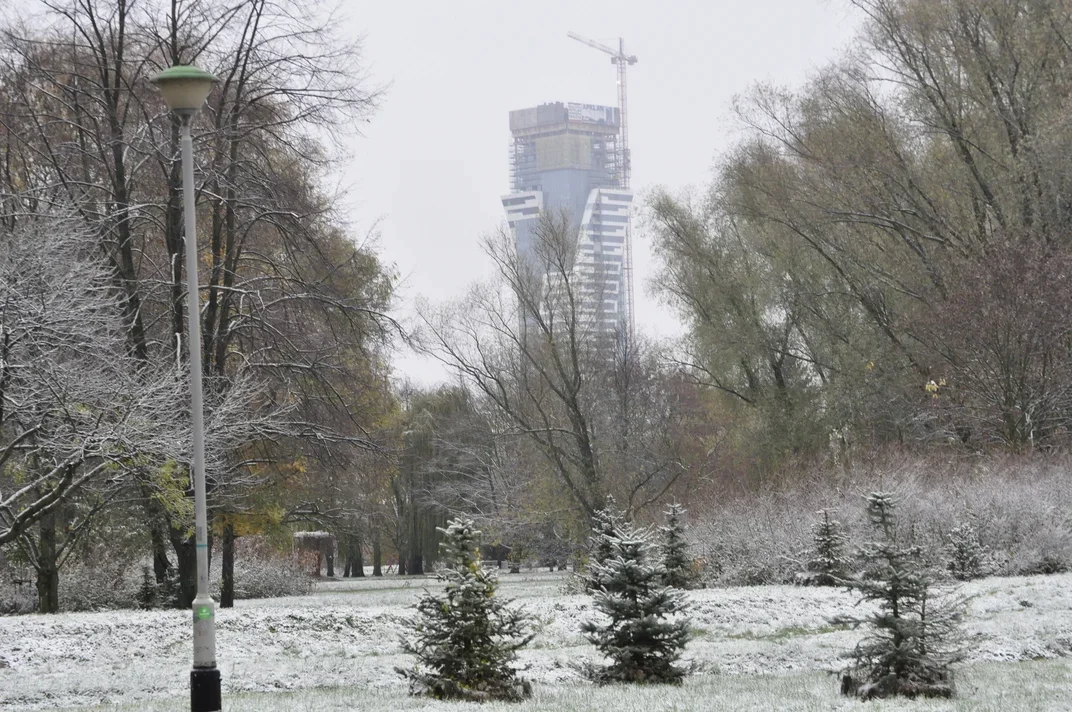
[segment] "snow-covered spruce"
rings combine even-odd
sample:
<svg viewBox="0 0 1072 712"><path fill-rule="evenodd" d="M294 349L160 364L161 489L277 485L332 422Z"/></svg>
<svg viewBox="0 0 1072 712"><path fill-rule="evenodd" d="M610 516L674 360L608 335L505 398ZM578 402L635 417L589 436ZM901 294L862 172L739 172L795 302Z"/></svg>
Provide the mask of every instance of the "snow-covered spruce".
<svg viewBox="0 0 1072 712"><path fill-rule="evenodd" d="M965 523L951 530L949 543L946 548L948 559L948 569L954 578L961 581L966 581L984 577L987 573L987 561L990 552L981 542L977 533L970 523Z"/></svg>
<svg viewBox="0 0 1072 712"><path fill-rule="evenodd" d="M479 533L469 519L454 519L442 531L443 571L436 577L447 584L441 596L426 592L416 606L417 614L404 622L411 634L402 638L402 649L417 657L417 665L412 669L396 668L398 673L410 680L412 693L428 695L438 699L457 699L475 701L503 700L518 701L531 695L531 684L517 676L511 664L519 650L533 639L529 618L522 610L508 606L511 602L495 595L498 584L494 572L484 570L479 561Z"/></svg>
<svg viewBox="0 0 1072 712"><path fill-rule="evenodd" d="M676 665L689 637L687 620L681 617L687 607L683 591L662 585L666 573L661 563L652 562L652 545L647 532L621 523L607 539L610 548L609 555L604 563L592 562L593 576L601 584L594 594L594 607L608 619L582 623L582 632L612 663L608 666L587 665L582 669L589 678L599 683L627 682L640 683L680 683L691 668Z"/></svg>
<svg viewBox="0 0 1072 712"><path fill-rule="evenodd" d="M661 550L663 566L665 570L663 584L680 589L690 589L694 587L697 578L694 560L689 551L688 543L685 537L685 525L683 519L685 510L677 503L670 505L666 513L666 523L659 529L662 535Z"/></svg>
<svg viewBox="0 0 1072 712"><path fill-rule="evenodd" d="M811 558L806 563L806 570L799 579L806 585L835 586L843 583L849 572L851 559L845 554L847 539L843 532L841 522L830 518L829 511L824 509L820 513L821 519L814 524L812 528L814 546Z"/></svg>
<svg viewBox="0 0 1072 712"><path fill-rule="evenodd" d="M841 688L843 694L867 699L891 697L897 695L909 697L950 697L955 693L950 665L963 657L953 646L958 637L962 606L960 602L934 594L932 578L922 561L922 548L899 540L895 512L897 500L889 493L874 493L868 497L867 515L877 537L859 552L867 567L862 575L849 581L848 588L859 593L862 601L878 606L872 615L861 618L847 616L835 618L834 623L870 626L870 632L849 655L854 661L843 673Z"/></svg>
<svg viewBox="0 0 1072 712"><path fill-rule="evenodd" d="M605 506L594 514L592 521L592 529L589 539L588 559L583 580L583 588L585 593L591 593L599 590L601 583L598 570L595 565L605 563L613 554L614 548L613 542L615 538L617 529L625 523L625 514L617 508L614 498L608 494L605 501Z"/></svg>

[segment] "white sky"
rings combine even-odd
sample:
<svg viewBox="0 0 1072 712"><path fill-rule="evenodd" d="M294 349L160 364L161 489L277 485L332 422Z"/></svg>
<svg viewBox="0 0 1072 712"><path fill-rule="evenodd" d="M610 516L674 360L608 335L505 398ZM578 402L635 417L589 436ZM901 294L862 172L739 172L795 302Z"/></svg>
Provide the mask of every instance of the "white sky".
<svg viewBox="0 0 1072 712"><path fill-rule="evenodd" d="M614 2L587 0L388 0L354 3L347 20L353 32L363 34L373 83L391 83L382 108L352 144L354 159L343 180L351 190L352 219L361 227L379 221L383 257L396 265L402 277L398 315L405 319L418 295L437 303L460 296L470 284L487 276L488 264L479 248L479 238L505 221L499 197L508 191L509 110L555 101L616 105L616 75L608 56L566 37L567 30L615 46L618 35L625 38L627 51L639 57L628 76L632 184L640 204L651 187L662 185L674 190L706 185L717 156L732 143L736 130L730 114L730 100L758 80L797 86L847 44L859 20L844 0L621 0ZM648 235L633 230L637 330L663 337L680 333L681 326L674 313L650 294L649 280L654 268ZM449 377L440 365L402 352L396 357L396 374L427 385Z"/></svg>

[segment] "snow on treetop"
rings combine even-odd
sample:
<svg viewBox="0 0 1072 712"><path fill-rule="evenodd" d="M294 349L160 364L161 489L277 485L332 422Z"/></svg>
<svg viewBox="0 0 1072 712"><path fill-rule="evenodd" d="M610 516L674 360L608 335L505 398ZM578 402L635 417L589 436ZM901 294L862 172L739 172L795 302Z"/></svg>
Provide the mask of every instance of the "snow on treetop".
<svg viewBox="0 0 1072 712"><path fill-rule="evenodd" d="M294 533L294 539L325 539L332 538L333 535L325 531L302 531Z"/></svg>

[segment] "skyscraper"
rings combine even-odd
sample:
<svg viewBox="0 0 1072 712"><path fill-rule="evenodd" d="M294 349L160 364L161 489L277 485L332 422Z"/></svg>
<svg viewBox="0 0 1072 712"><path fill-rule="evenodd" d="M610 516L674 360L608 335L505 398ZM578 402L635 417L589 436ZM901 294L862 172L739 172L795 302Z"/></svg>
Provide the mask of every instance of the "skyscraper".
<svg viewBox="0 0 1072 712"><path fill-rule="evenodd" d="M620 114L616 107L558 102L510 112L511 145L510 164L511 193L501 197L521 258L532 255L535 232L541 213L565 213L578 231L578 250L573 268L582 298L581 310L591 318L603 334L629 335L631 310L628 270L630 191L621 187Z"/></svg>

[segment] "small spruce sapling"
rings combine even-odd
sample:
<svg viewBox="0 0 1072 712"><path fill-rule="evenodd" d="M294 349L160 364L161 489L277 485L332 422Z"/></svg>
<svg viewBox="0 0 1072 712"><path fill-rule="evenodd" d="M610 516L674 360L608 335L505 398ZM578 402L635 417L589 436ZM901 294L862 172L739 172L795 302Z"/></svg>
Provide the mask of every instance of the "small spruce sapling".
<svg viewBox="0 0 1072 712"><path fill-rule="evenodd" d="M896 500L891 494L875 493L868 498L867 515L877 537L860 551L867 568L862 575L847 582L848 588L858 593L862 601L875 604L876 612L864 618L840 617L833 622L840 624L869 625L870 632L849 655L854 661L843 673L841 689L843 694L865 699L882 698L898 695L909 697L950 697L955 693L950 665L962 658L951 646L957 638L961 607L959 603L934 595L931 576L924 565L921 547L899 541L895 512Z"/></svg>
<svg viewBox="0 0 1072 712"><path fill-rule="evenodd" d="M813 525L812 530L814 546L812 558L807 561L806 566L807 570L802 577L804 583L819 586L835 586L843 584L850 568L851 560L845 553L847 541L840 522L831 518L827 509L820 512L822 518Z"/></svg>
<svg viewBox="0 0 1072 712"><path fill-rule="evenodd" d="M987 572L987 561L989 557L989 550L981 542L977 533L971 524L966 523L951 530L949 543L945 549L948 556L948 569L954 578L961 581L967 581L985 576Z"/></svg>
<svg viewBox="0 0 1072 712"><path fill-rule="evenodd" d="M689 551L688 543L685 537L685 525L683 519L686 510L676 503L670 505L666 513L666 523L660 530L662 537L661 549L663 566L665 570L663 584L679 589L688 589L694 587L696 579L695 562Z"/></svg>
<svg viewBox="0 0 1072 712"><path fill-rule="evenodd" d="M518 677L511 664L519 650L533 639L529 615L509 605L512 601L495 596L498 583L494 573L483 568L479 559L478 538L480 534L469 519L454 519L444 528L439 528L445 537L441 545L443 570L436 577L447 584L441 596L426 591L416 607L417 615L403 622L412 634L402 639L402 649L418 658L414 669L396 668L396 672L410 680L412 693L429 695L437 699L456 699L474 701L504 700L519 701L531 695L531 684Z"/></svg>
<svg viewBox="0 0 1072 712"><path fill-rule="evenodd" d="M689 637L687 620L682 617L687 608L684 592L663 585L665 571L662 565L652 561L652 545L647 532L622 524L608 538L610 549L608 558L602 563L591 563L600 584L594 595L594 607L606 616L605 620L583 622L581 631L612 663L608 666L586 665L584 671L589 678L601 684L619 682L644 683L680 683L692 667L676 665Z"/></svg>

